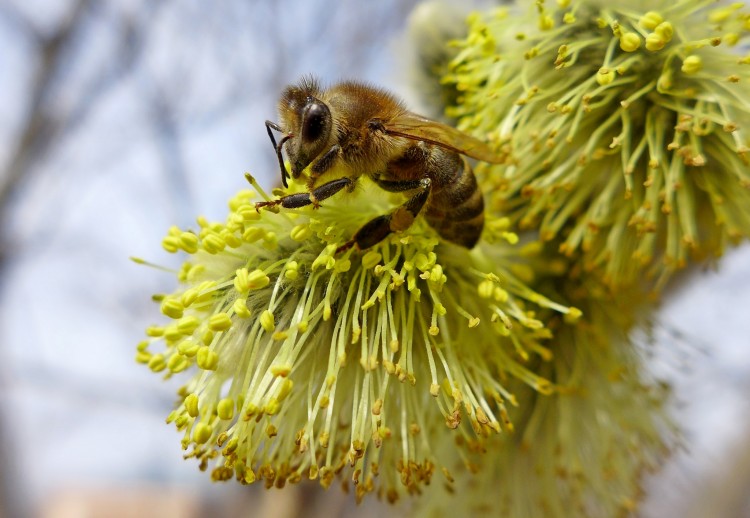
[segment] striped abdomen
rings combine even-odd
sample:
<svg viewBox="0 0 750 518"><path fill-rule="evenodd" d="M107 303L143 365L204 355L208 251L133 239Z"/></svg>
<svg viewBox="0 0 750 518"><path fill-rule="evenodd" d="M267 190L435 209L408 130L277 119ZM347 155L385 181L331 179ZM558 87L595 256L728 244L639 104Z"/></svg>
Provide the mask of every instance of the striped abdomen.
<svg viewBox="0 0 750 518"><path fill-rule="evenodd" d="M401 192L414 189L414 182L428 177L431 181L430 193L426 203L419 213L424 216L429 224L445 239L468 248L475 246L483 230L484 218L484 204L482 195L468 161L458 153L433 145L420 143L409 146L400 157L388 163L385 174L375 174L370 176L384 189L393 192Z"/></svg>
<svg viewBox="0 0 750 518"><path fill-rule="evenodd" d="M467 159L457 153L432 146L429 175L432 180L432 192L423 214L430 225L445 239L468 248L475 246L483 230L484 218L484 206L483 197Z"/></svg>

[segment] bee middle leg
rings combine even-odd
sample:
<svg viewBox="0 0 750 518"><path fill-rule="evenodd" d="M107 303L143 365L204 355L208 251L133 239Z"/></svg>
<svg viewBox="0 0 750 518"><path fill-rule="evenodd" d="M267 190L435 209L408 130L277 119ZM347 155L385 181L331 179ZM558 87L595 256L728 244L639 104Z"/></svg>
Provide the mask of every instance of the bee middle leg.
<svg viewBox="0 0 750 518"><path fill-rule="evenodd" d="M345 188L352 189L355 181L350 178L344 177L326 183L316 188L309 192L302 192L289 195L270 201L258 202L254 205L257 211L262 207L280 205L285 208L299 208L309 205L313 205L316 209L319 205L319 202L328 198Z"/></svg>
<svg viewBox="0 0 750 518"><path fill-rule="evenodd" d="M337 249L337 252L345 251L355 245L361 250L369 248L377 244L393 232L404 231L410 227L427 202L431 189L431 181L428 177L418 180L399 182L375 181L384 189L393 192L401 192L416 189L420 189L417 193L390 214L379 216L371 220L361 227L349 241Z"/></svg>

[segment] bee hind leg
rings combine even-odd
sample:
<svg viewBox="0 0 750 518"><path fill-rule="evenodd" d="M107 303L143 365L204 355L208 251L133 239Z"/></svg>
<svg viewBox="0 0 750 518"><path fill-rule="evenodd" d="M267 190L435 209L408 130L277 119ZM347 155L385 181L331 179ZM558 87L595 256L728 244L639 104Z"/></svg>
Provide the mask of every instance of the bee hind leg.
<svg viewBox="0 0 750 518"><path fill-rule="evenodd" d="M431 188L431 180L423 177L415 186L413 181L402 183L410 185L409 189L405 188L400 190L407 190L418 188L418 192L403 204L390 214L379 216L369 221L359 229L349 241L337 249L337 252L345 251L355 245L361 250L369 248L384 240L390 233L404 231L410 227L425 205L429 196ZM390 182L394 192L399 190L394 182Z"/></svg>
<svg viewBox="0 0 750 518"><path fill-rule="evenodd" d="M326 183L316 188L309 192L304 192L288 195L271 201L257 202L255 205L256 211L263 207L280 205L285 208L299 208L309 205L313 205L316 209L319 205L319 202L328 198L345 188L353 189L354 181L350 178L344 177Z"/></svg>

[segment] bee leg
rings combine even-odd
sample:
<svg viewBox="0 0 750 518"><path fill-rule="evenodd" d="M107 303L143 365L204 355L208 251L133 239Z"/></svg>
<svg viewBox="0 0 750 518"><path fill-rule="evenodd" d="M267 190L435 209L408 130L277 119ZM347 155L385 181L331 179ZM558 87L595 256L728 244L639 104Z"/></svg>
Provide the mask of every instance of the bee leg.
<svg viewBox="0 0 750 518"><path fill-rule="evenodd" d="M329 149L323 156L312 164L311 169L311 177L314 179L320 176L332 168L336 159L337 159L341 150L340 146L336 144Z"/></svg>
<svg viewBox="0 0 750 518"><path fill-rule="evenodd" d="M344 177L326 183L316 188L310 192L305 192L288 195L272 201L258 202L254 205L257 211L262 207L280 205L285 208L299 208L309 205L313 205L316 209L319 205L319 202L328 198L345 188L352 188L355 182L350 178Z"/></svg>
<svg viewBox="0 0 750 518"><path fill-rule="evenodd" d="M349 241L337 249L337 253L346 250L356 244L360 250L370 248L384 239L392 232L400 232L410 227L425 205L429 196L431 188L431 181L428 177L417 181L393 182L376 182L382 187L393 192L405 191L415 189L421 189L404 204L388 215L379 216L371 220L361 227Z"/></svg>
<svg viewBox="0 0 750 518"><path fill-rule="evenodd" d="M420 188L422 188L424 179L401 181L391 181L378 179L374 179L380 188L389 192L403 192Z"/></svg>

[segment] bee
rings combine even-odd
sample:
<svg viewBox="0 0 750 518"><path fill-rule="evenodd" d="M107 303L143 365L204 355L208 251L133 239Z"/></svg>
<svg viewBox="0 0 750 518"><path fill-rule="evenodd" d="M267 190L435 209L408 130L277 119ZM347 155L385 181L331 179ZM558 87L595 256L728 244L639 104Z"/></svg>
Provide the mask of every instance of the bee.
<svg viewBox="0 0 750 518"><path fill-rule="evenodd" d="M313 205L316 209L322 201L345 189L351 192L361 175L367 176L382 189L406 195L406 201L390 213L373 218L358 230L351 239L336 251L340 252L355 245L361 250L374 246L390 234L408 229L420 214L444 239L467 248L473 248L480 237L484 223L484 204L483 197L466 156L491 163L499 163L500 159L488 145L452 127L408 111L402 102L389 92L360 82L345 81L323 90L314 78L307 77L283 90L278 105L280 124L266 120L266 127L280 164L282 184L286 187L288 177L296 179L307 169L308 191L284 196L275 200L256 203L256 208L279 205L285 209ZM341 176L318 185L318 178L335 168ZM286 169L282 151L286 153L292 171ZM273 130L284 134L277 144Z"/></svg>

